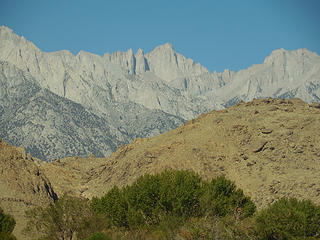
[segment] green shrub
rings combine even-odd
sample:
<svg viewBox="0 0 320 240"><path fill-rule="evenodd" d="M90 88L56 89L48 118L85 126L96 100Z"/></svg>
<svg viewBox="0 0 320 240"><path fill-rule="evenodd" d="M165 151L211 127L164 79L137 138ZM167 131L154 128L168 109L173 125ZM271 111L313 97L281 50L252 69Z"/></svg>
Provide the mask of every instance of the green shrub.
<svg viewBox="0 0 320 240"><path fill-rule="evenodd" d="M112 240L112 238L111 238L105 234L100 232L96 233L95 233L85 240Z"/></svg>
<svg viewBox="0 0 320 240"><path fill-rule="evenodd" d="M159 206L160 192L160 185L161 180L157 174L156 176L150 175L146 175L137 179L131 186L127 186L123 191L126 199L128 203L128 208L127 217L130 227L137 226L145 223L151 225L158 222L158 215L161 211L161 207Z"/></svg>
<svg viewBox="0 0 320 240"><path fill-rule="evenodd" d="M126 199L125 199L122 191L117 187L113 187L108 193L104 195L101 199L97 198L93 198L91 204L92 209L97 213L101 213L101 214L105 215L108 221L108 225L112 225L120 227L123 226L127 227L128 225L127 217L128 205Z"/></svg>
<svg viewBox="0 0 320 240"><path fill-rule="evenodd" d="M160 177L160 194L159 205L164 209L166 213L172 213L179 216L185 217L196 216L199 214L200 206L200 197L202 196L203 190L202 188L203 182L200 176L194 172L188 171L165 171L159 175Z"/></svg>
<svg viewBox="0 0 320 240"><path fill-rule="evenodd" d="M288 198L282 198L265 209L261 210L255 217L255 223L257 234L261 239L305 239L308 237L320 237L320 206L316 205L309 200L304 200L300 201L294 198L286 199Z"/></svg>
<svg viewBox="0 0 320 240"><path fill-rule="evenodd" d="M255 205L249 197L245 196L241 189L237 189L234 183L223 176L219 176L218 178L212 179L210 183L205 184L204 189L204 193L201 199L201 207L204 214L210 216L218 216L222 217L231 214L239 216L241 218L245 218L253 215L256 209Z"/></svg>
<svg viewBox="0 0 320 240"><path fill-rule="evenodd" d="M150 225L159 223L161 217L167 214L180 216L182 218L198 214L199 210L199 202L202 191L201 186L201 178L195 173L187 171L165 171L157 175L146 175L141 177L132 185L125 188L124 193L128 202L129 209L128 210L128 220L131 226L145 223Z"/></svg>
<svg viewBox="0 0 320 240"><path fill-rule="evenodd" d="M137 179L132 185L128 186L121 190L115 187L101 198L94 198L91 205L95 212L103 214L107 219L111 226L124 227L129 228L146 227L163 224L165 218L178 219L180 226L185 221L191 217L199 217L203 215L218 216L225 216L229 214L233 214L236 210L240 210L241 217L244 218L252 215L255 210L255 206L251 200L243 194L242 190L237 189L233 183L223 177L219 177L213 180L209 183L201 179L199 175L190 171L167 170L159 174L153 175L145 175Z"/></svg>
<svg viewBox="0 0 320 240"><path fill-rule="evenodd" d="M16 223L14 219L11 215L3 213L5 212L0 207L0 239L6 239L11 240L16 239L12 234L13 231Z"/></svg>

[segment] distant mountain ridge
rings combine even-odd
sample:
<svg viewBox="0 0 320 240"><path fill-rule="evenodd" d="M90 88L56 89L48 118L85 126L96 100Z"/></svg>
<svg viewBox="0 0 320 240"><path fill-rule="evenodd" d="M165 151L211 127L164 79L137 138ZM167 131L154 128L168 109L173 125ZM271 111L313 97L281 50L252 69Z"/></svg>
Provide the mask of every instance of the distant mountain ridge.
<svg viewBox="0 0 320 240"><path fill-rule="evenodd" d="M152 136L177 127L187 120L214 109L222 109L242 100L249 101L255 98L267 97L286 98L298 97L308 102L320 101L320 56L306 49L302 49L287 51L283 49L273 51L262 63L237 72L226 70L222 73L210 73L206 68L176 52L170 43L161 45L146 55L141 48L134 54L132 50L125 52L106 53L103 57L82 51L75 56L67 50L49 53L43 52L26 39L15 34L9 28L2 26L0 30L0 60L3 66L11 68L10 76L3 74L5 67L2 67L0 81L5 82L0 86L1 118L0 136L14 145L24 145L34 156L47 160L73 155L85 156L90 153L100 156L109 154L121 144L129 142L138 137ZM25 92L16 91L15 82L24 77L31 79L38 93L42 92L44 98L51 96L51 103L58 105L67 101L77 109L76 113L53 111L51 117L44 112L28 112L34 117L23 117L18 128L10 124L10 108L5 104L10 103L19 109L19 116L29 116L25 113L27 106L19 104L30 99ZM69 124L63 125L58 129L47 124L50 119L62 118L67 123L76 122L75 117L80 119L84 111L92 117L92 122L99 122L98 126L90 128L91 124ZM20 96L21 101L12 104L12 97L9 101L6 91ZM59 136L61 147L52 149L56 140L51 136ZM31 142L38 146L38 150L32 150ZM6 83L15 87L5 90ZM77 146L72 143L76 138ZM23 126L29 126L31 121L33 128ZM35 137L28 137L31 132ZM42 137L50 135L50 139ZM35 120L38 116L42 121ZM100 134L90 134L97 131ZM46 115L49 120L44 120Z"/></svg>
<svg viewBox="0 0 320 240"><path fill-rule="evenodd" d="M86 156L90 153L100 157L108 155L116 150L119 145L126 143L131 139L141 137L140 132L150 135L158 133L172 128L181 124L183 120L177 117L170 115L158 110L150 110L133 103L122 104L121 106L113 105L109 107L115 109L109 118L102 117L87 109L80 104L59 96L45 88L41 88L34 79L7 62L0 62L0 82L1 86L0 103L0 111L1 115L0 122L1 135L3 135L12 142L19 146L25 146L27 151L44 160L51 160L62 157L79 155L80 156ZM128 116L137 117L136 121L140 121L141 125L132 127L132 123L125 123L123 128L119 127L121 122L112 122L112 118L119 118L125 111Z"/></svg>

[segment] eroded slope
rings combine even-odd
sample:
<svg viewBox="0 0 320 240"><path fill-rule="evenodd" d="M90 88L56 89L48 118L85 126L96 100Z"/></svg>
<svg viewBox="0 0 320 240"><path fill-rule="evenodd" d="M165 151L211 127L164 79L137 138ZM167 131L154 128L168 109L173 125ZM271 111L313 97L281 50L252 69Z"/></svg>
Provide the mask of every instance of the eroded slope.
<svg viewBox="0 0 320 240"><path fill-rule="evenodd" d="M58 198L49 181L43 173L39 166L40 161L31 157L29 154L26 154L24 149L11 146L0 138L0 206L7 212L13 215L17 223L15 228L14 233L19 239L25 239L21 232L25 225L26 221L24 215L25 210L39 206L45 206L53 202Z"/></svg>

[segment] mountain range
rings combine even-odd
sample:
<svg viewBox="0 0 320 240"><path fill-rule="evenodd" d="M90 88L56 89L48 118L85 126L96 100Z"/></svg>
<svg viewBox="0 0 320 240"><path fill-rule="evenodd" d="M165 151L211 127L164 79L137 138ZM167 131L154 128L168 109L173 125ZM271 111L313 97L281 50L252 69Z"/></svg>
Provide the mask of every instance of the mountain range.
<svg viewBox="0 0 320 240"><path fill-rule="evenodd" d="M48 53L42 51L22 36L18 36L9 28L1 26L0 34L0 136L11 144L25 147L27 152L38 158L46 161L69 156L87 156L91 154L100 157L109 155L120 146L138 138L150 137L177 127L186 121L213 110L223 109L240 101L249 101L255 98L271 97L276 98L300 98L308 103L320 101L320 56L306 49L290 50L279 49L274 51L261 63L236 72L227 69L221 73L213 72L176 52L171 44L166 43L145 54L141 48L135 54L131 49L126 52L107 53L101 56L82 51L75 55L66 50Z"/></svg>

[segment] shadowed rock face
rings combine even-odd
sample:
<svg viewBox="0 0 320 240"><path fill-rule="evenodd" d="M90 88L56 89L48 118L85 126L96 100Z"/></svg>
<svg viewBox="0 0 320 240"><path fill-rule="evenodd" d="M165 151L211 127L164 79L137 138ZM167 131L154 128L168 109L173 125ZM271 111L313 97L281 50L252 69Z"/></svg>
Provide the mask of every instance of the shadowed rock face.
<svg viewBox="0 0 320 240"><path fill-rule="evenodd" d="M124 52L106 53L103 57L82 51L75 56L66 50L49 53L43 52L23 37L19 37L6 27L0 27L0 60L2 64L0 75L0 103L1 137L16 145L22 145L34 155L44 160L75 155L86 156L90 153L100 156L107 156L120 145L129 142L138 137L149 137L175 128L184 122L214 109L218 110L235 104L240 101L249 101L255 98L269 97L280 98L300 98L309 103L320 100L320 56L305 49L288 51L283 49L273 51L262 63L236 73L227 69L222 73L210 73L206 68L176 52L171 44L160 45L148 54L139 49L136 54L131 50ZM9 123L11 118L19 125L15 126ZM61 110L69 107L71 110ZM14 115L15 110L18 116Z"/></svg>
<svg viewBox="0 0 320 240"><path fill-rule="evenodd" d="M214 111L187 122L178 128L150 138L138 139L127 145L123 145L107 158L96 158L92 156L87 158L75 157L60 159L47 163L33 158L20 148L12 147L3 141L0 142L0 191L1 195L0 204L18 219L18 229L22 229L24 223L23 210L39 204L44 205L54 201L56 195L61 196L66 193L71 195L84 197L101 196L114 186L124 186L133 182L140 176L147 173L156 173L168 169L188 169L199 173L203 178L208 180L219 175L223 175L232 180L252 198L259 208L263 207L284 196L302 199L309 199L320 205L320 138L319 134L320 130L320 103L310 105L298 99L285 100L281 99L260 99L247 103L241 102L224 110Z"/></svg>

